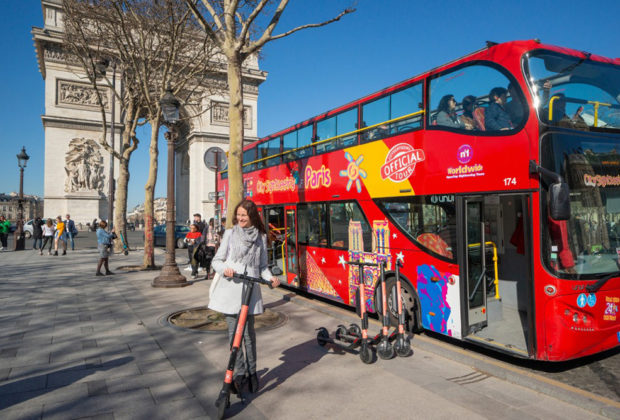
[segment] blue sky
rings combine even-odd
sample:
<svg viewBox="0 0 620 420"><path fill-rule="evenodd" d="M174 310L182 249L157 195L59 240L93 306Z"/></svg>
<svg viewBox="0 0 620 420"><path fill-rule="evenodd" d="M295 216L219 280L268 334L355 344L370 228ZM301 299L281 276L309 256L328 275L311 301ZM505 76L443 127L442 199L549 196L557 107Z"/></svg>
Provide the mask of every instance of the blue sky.
<svg viewBox="0 0 620 420"><path fill-rule="evenodd" d="M290 37L267 44L262 53L261 68L270 73L260 88L258 115L258 134L263 136L442 64L483 47L486 40L499 41L538 38L547 43L564 46L610 57L620 57L620 1L603 0L593 3L572 0L556 1L439 0L435 1L389 0L292 0L276 32L284 31L298 25L326 20L343 8L355 3L356 12L329 26L299 32ZM31 158L25 173L24 193L43 195L44 135L40 116L44 113L44 81L38 71L30 27L43 25L40 0L2 0L3 24L0 28L0 40L5 56L0 71L3 88L3 99L0 103L0 146L4 160L0 168L0 192L18 191L19 173L16 156L24 145ZM132 158L129 192L129 208L142 202L148 167L148 131L141 131L142 144ZM160 167L156 195L165 196L166 145L160 141Z"/></svg>

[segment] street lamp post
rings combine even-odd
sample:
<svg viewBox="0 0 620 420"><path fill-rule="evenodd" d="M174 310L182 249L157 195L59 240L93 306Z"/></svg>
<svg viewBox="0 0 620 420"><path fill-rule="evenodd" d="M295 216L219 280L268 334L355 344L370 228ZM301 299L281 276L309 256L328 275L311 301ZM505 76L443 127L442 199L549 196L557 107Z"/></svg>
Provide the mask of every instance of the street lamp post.
<svg viewBox="0 0 620 420"><path fill-rule="evenodd" d="M175 208L175 187L174 183L175 175L175 145L178 135L176 126L179 120L179 109L180 103L174 96L169 88L160 101L164 123L169 130L164 135L167 141L168 160L167 177L167 201L166 224L166 247L165 262L160 274L152 281L152 287L161 287L165 288L182 287L189 285L185 277L179 271L175 258L175 227L176 223Z"/></svg>
<svg viewBox="0 0 620 420"><path fill-rule="evenodd" d="M18 160L18 165L20 169L20 184L18 206L18 214L17 227L14 236L15 251L21 250L25 250L25 240L23 230L23 179L24 169L27 165L27 161L30 159L26 152L25 147L22 147L22 150L20 154L16 155Z"/></svg>

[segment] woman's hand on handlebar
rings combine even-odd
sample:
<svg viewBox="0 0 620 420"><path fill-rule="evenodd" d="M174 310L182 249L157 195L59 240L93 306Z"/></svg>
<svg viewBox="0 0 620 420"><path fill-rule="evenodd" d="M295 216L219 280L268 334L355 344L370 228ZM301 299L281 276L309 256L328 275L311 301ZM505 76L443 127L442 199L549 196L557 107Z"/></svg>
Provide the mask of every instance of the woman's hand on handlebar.
<svg viewBox="0 0 620 420"><path fill-rule="evenodd" d="M232 277L234 276L235 272L232 268L226 268L224 271L224 276L228 277Z"/></svg>
<svg viewBox="0 0 620 420"><path fill-rule="evenodd" d="M272 277L270 281L271 281L271 288L275 288L279 286L280 284L280 280L276 277Z"/></svg>

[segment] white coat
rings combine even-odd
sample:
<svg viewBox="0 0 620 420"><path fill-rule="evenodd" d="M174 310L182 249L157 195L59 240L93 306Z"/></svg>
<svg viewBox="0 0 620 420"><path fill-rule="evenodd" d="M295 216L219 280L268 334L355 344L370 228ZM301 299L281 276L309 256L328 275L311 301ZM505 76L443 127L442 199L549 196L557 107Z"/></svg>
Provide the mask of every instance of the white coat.
<svg viewBox="0 0 620 420"><path fill-rule="evenodd" d="M225 277L223 273L226 268L232 268L236 273L243 274L254 277L261 277L266 280L270 280L273 276L268 267L268 259L266 245L266 235L261 234L262 240L260 243L260 262L259 267L247 266L243 263L229 259L230 253L230 244L232 233L232 229L227 229L224 234L222 241L218 250L212 261L212 267L221 277L212 294L207 308L226 314L237 315L241 307L244 282L233 278ZM255 284L253 289L249 307L249 314L260 314L264 312L262 301L262 297L260 285Z"/></svg>

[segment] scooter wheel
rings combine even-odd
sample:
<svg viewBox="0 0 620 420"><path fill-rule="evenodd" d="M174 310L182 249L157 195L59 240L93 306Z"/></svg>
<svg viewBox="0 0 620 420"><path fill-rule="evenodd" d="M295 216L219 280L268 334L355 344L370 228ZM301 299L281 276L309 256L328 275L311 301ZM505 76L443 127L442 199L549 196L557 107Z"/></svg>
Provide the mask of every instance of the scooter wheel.
<svg viewBox="0 0 620 420"><path fill-rule="evenodd" d="M372 352L369 346L365 345L363 345L360 349L359 355L362 362L366 364L370 364L372 361Z"/></svg>
<svg viewBox="0 0 620 420"><path fill-rule="evenodd" d="M395 354L394 349L391 343L387 340L381 340L381 341L377 347L377 352L380 358L384 360L388 360L393 358Z"/></svg>
<svg viewBox="0 0 620 420"><path fill-rule="evenodd" d="M217 419L220 420L224 418L225 408L226 410L225 404L220 404L217 408Z"/></svg>
<svg viewBox="0 0 620 420"><path fill-rule="evenodd" d="M317 341L320 346L325 346L329 337L329 333L324 327L320 327L318 331L317 336Z"/></svg>
<svg viewBox="0 0 620 420"><path fill-rule="evenodd" d="M343 340L343 338L346 334L347 336L347 330L345 326L343 325L339 325L335 333L335 338L339 340Z"/></svg>
<svg viewBox="0 0 620 420"><path fill-rule="evenodd" d="M126 256L128 255L128 251L126 250L122 253Z"/></svg>
<svg viewBox="0 0 620 420"><path fill-rule="evenodd" d="M219 420L223 419L225 411L230 405L229 395L220 395L216 401L215 405L217 409L217 419Z"/></svg>
<svg viewBox="0 0 620 420"><path fill-rule="evenodd" d="M396 354L400 357L406 357L410 355L412 350L411 349L411 345L409 337L398 337L394 344L394 348L396 352Z"/></svg>
<svg viewBox="0 0 620 420"><path fill-rule="evenodd" d="M348 331L349 334L354 336L361 337L361 328L356 324L350 324Z"/></svg>

